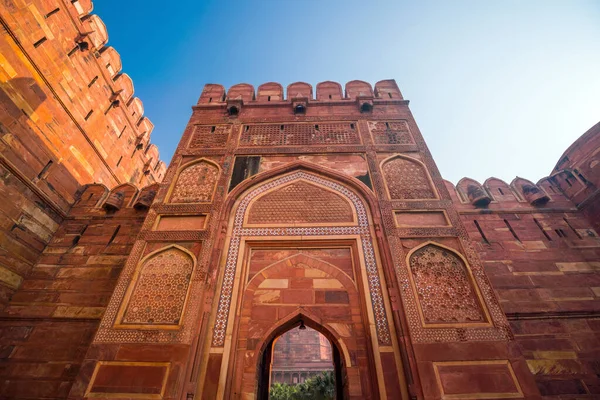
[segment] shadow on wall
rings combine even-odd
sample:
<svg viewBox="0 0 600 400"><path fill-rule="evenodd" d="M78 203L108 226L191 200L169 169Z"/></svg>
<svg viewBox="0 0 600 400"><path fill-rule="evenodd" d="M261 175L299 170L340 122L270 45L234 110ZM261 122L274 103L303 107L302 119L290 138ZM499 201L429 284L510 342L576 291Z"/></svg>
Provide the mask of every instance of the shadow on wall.
<svg viewBox="0 0 600 400"><path fill-rule="evenodd" d="M39 85L33 78L25 77L20 77L11 79L7 82L0 82L0 103L4 105L7 109L8 114L16 118L22 113L29 116L29 112L34 111L48 98Z"/></svg>

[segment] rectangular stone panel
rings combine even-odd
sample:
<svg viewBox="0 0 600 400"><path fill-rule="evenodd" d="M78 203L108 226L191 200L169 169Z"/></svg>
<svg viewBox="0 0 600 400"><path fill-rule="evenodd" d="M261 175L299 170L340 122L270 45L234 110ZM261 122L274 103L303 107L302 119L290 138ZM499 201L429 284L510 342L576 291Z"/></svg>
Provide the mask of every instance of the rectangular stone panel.
<svg viewBox="0 0 600 400"><path fill-rule="evenodd" d="M205 215L196 215L192 216L160 216L154 230L157 231L184 231L201 230L205 229L205 227L207 216Z"/></svg>
<svg viewBox="0 0 600 400"><path fill-rule="evenodd" d="M320 145L348 145L361 143L357 125L357 122L343 122L337 123L326 122L322 123L297 123L275 124L260 124L244 125L242 129L239 145L243 147L268 146Z"/></svg>
<svg viewBox="0 0 600 400"><path fill-rule="evenodd" d="M508 360L490 360L488 361L433 362L433 365L437 383L443 399L489 399L524 398L523 393L514 373L513 369Z"/></svg>
<svg viewBox="0 0 600 400"><path fill-rule="evenodd" d="M396 225L403 228L406 227L445 227L450 226L446 215L444 211L441 210L437 211L394 211Z"/></svg>
<svg viewBox="0 0 600 400"><path fill-rule="evenodd" d="M140 397L142 394L144 398L155 399L162 399L170 367L170 363L135 362L117 362L99 361L95 369L85 395L87 397Z"/></svg>

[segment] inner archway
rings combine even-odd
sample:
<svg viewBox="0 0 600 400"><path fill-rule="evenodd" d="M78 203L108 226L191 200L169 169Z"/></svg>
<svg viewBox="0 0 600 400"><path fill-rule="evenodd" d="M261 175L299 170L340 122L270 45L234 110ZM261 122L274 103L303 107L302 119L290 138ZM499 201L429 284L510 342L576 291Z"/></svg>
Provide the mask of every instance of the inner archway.
<svg viewBox="0 0 600 400"><path fill-rule="evenodd" d="M266 343L259 358L257 375L258 385L257 400L280 400L288 397L293 394L307 396L324 400L339 400L348 398L344 360L336 344L318 330L307 325L304 318L300 318L278 330L276 334ZM308 324L313 325L312 321L307 320Z"/></svg>

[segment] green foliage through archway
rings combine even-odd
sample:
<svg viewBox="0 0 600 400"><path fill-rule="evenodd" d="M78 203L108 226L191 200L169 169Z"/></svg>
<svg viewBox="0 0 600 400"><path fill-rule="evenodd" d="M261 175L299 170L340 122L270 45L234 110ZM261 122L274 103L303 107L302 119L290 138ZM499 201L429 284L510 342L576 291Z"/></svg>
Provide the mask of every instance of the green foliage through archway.
<svg viewBox="0 0 600 400"><path fill-rule="evenodd" d="M303 383L297 384L275 383L271 385L269 396L270 400L329 400L335 399L335 379L333 371L328 371L307 380Z"/></svg>

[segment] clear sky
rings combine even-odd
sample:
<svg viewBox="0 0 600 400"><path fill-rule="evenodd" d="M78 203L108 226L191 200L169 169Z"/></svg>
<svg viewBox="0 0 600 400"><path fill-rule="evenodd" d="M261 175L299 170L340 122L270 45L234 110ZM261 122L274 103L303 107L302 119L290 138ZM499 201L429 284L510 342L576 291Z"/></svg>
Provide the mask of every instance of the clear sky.
<svg viewBox="0 0 600 400"><path fill-rule="evenodd" d="M95 0L94 10L107 24L110 44L121 54L124 71L132 77L137 95L144 103L146 114L156 126L151 140L158 145L163 159L168 163L205 83L220 83L227 88L236 83L247 82L257 87L263 82L276 81L286 87L290 82L305 81L315 86L319 81L332 80L343 84L355 78L373 83L383 79L395 79L410 107L443 176L455 183L465 175L481 181L493 175L509 182L517 175L536 181L549 173L568 146L600 119L600 0L457 1L292 0L181 0L168 2L155 0Z"/></svg>

